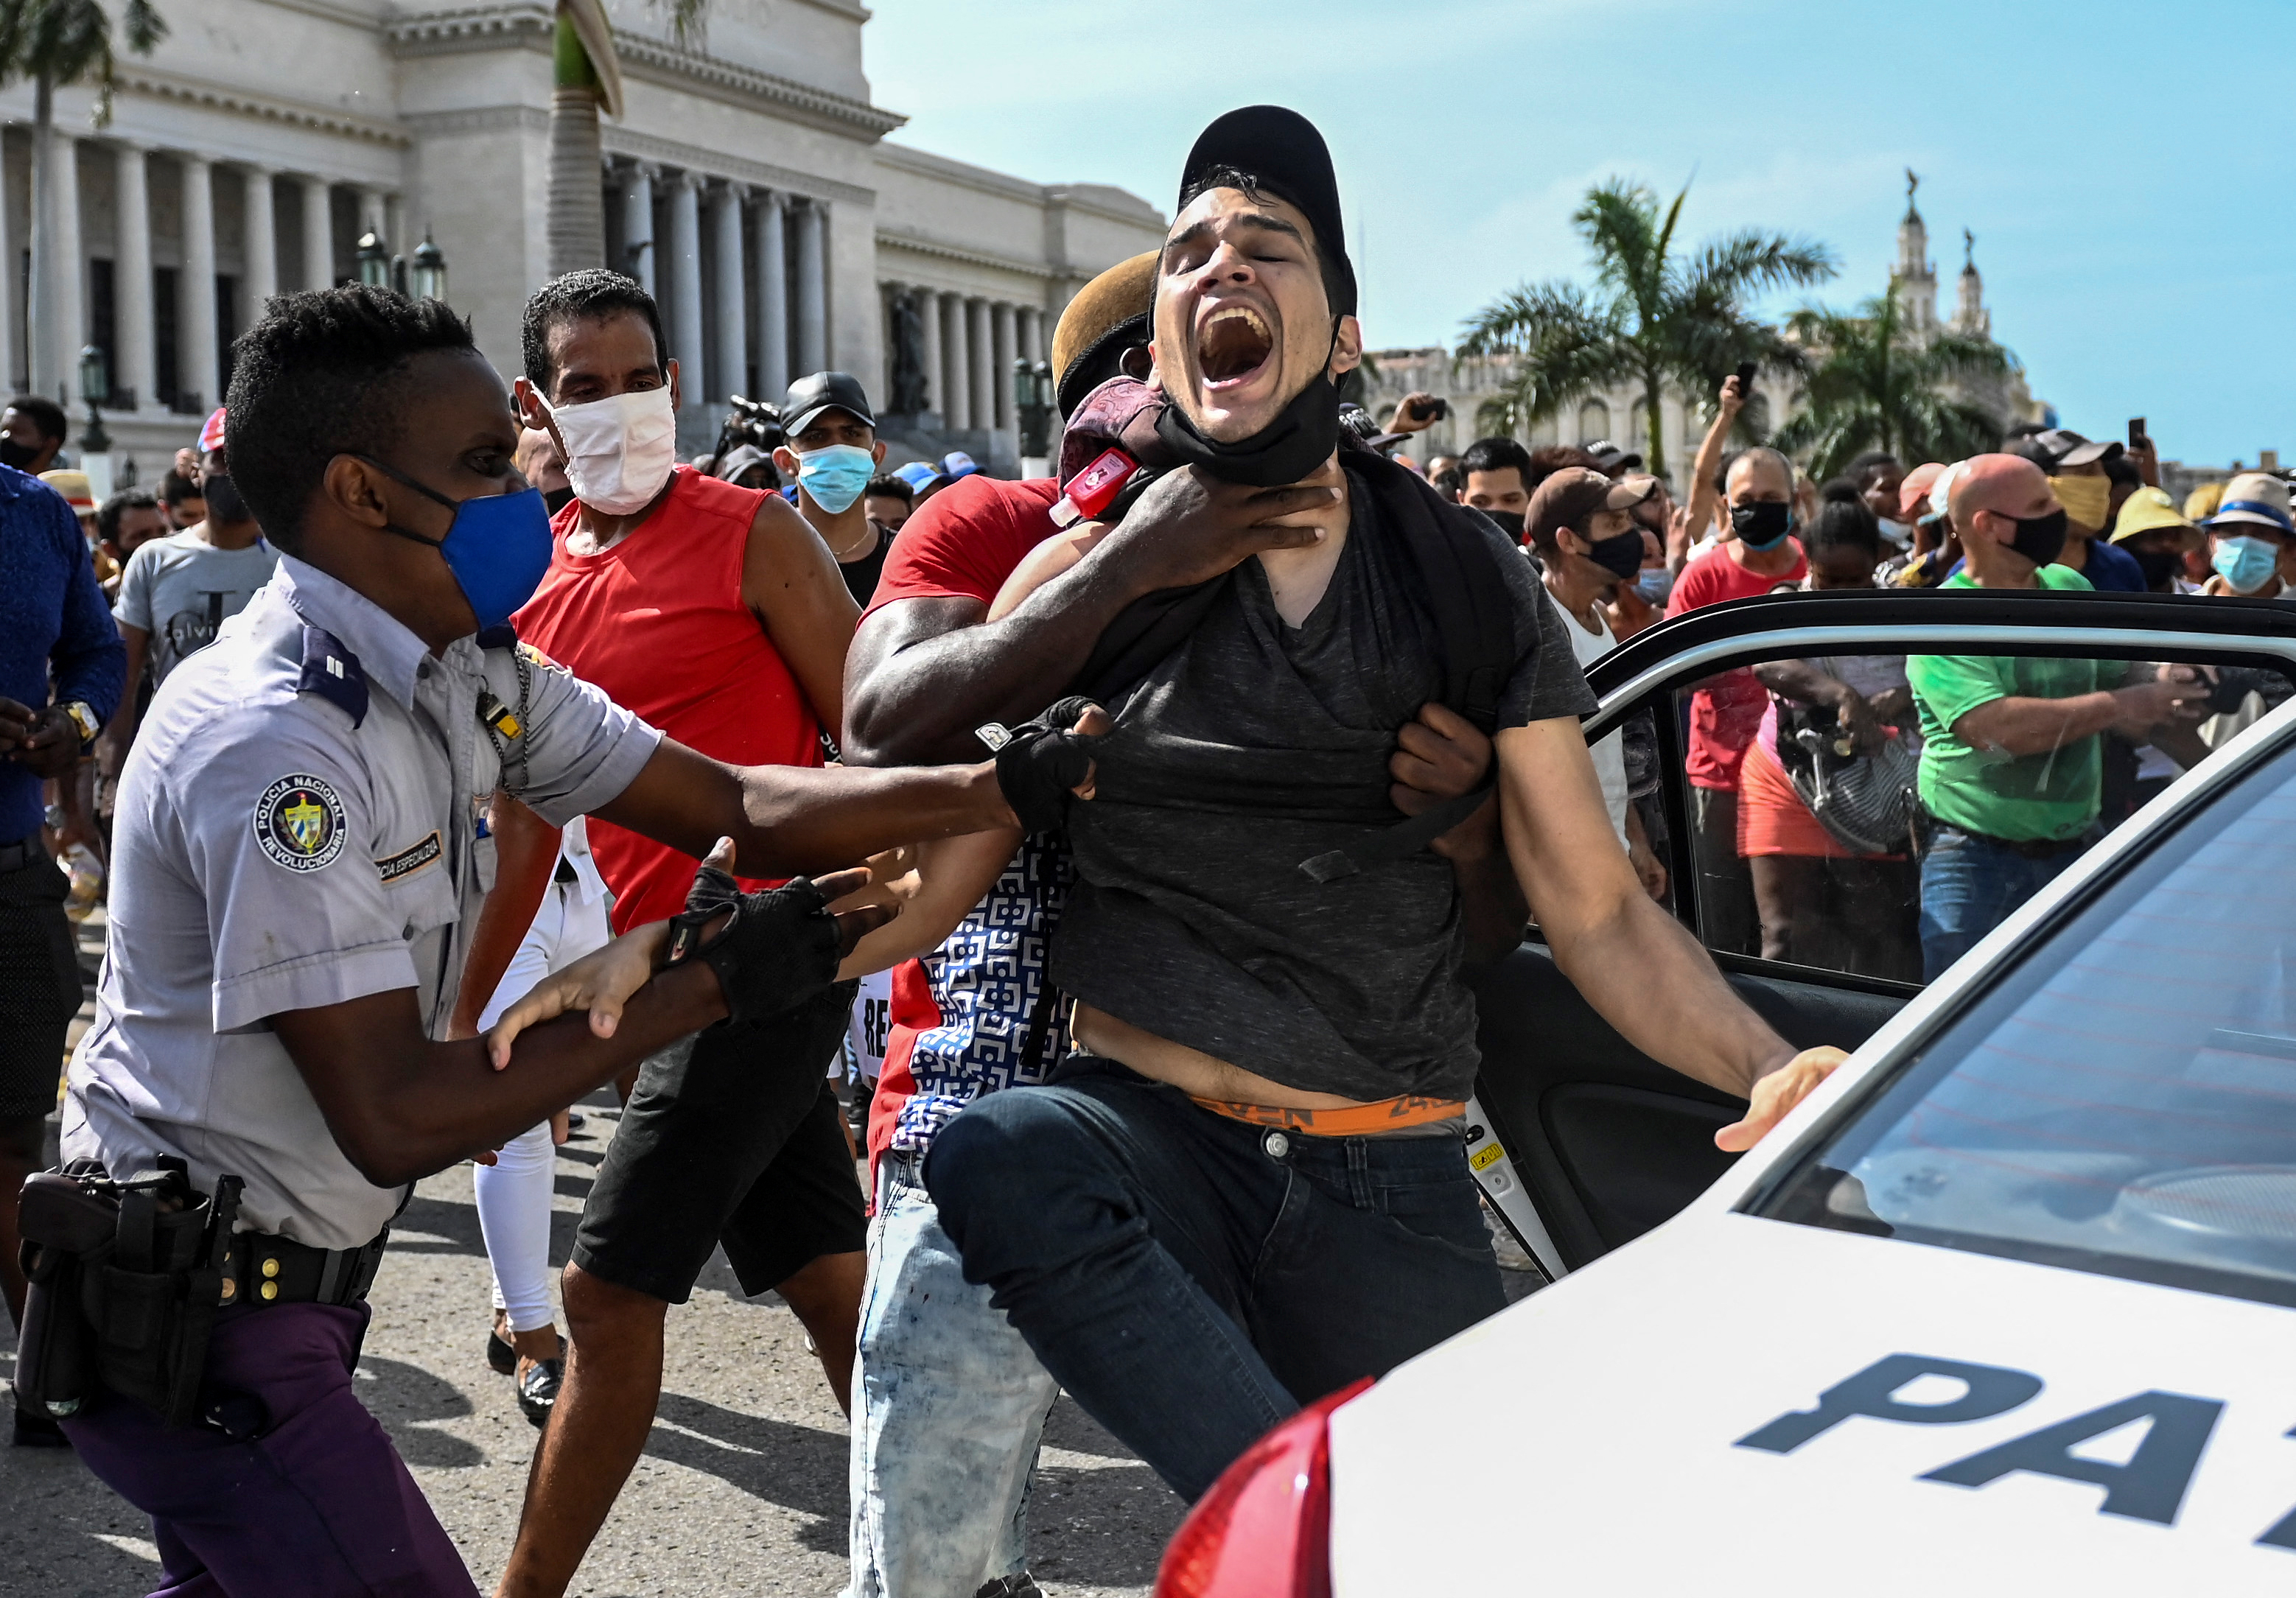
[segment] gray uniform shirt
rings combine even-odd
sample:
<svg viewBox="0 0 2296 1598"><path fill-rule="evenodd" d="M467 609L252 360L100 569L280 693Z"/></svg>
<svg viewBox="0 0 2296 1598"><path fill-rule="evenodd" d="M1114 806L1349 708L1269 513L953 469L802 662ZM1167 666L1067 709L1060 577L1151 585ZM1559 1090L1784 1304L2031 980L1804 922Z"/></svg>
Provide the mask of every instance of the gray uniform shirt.
<svg viewBox="0 0 2296 1598"><path fill-rule="evenodd" d="M262 541L243 550L218 550L189 530L148 542L133 552L124 570L114 616L119 621L150 635L149 657L153 684L162 683L181 661L214 641L224 620L238 613L270 578L280 557Z"/></svg>
<svg viewBox="0 0 2296 1598"><path fill-rule="evenodd" d="M101 1159L116 1176L150 1174L160 1154L181 1155L202 1190L221 1172L244 1178L242 1225L328 1249L364 1244L389 1221L401 1193L365 1182L341 1151L266 1017L411 987L431 1037L440 1036L454 1004L471 925L494 875L494 845L481 822L498 781L557 825L610 801L628 785L659 743L657 732L564 671L529 663L522 736L508 744L509 770L476 709L481 691L520 707L521 666L514 651L460 640L438 656L382 609L314 567L283 556L275 577L208 647L183 663L155 696L122 775L114 837L108 949L94 1020L69 1069L63 1155Z"/></svg>

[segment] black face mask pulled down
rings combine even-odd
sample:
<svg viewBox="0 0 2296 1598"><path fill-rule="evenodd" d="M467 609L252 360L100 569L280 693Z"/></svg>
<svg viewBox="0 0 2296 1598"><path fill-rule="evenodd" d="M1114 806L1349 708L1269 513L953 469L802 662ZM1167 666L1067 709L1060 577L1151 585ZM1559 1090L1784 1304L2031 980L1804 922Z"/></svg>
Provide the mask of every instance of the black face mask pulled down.
<svg viewBox="0 0 2296 1598"><path fill-rule="evenodd" d="M207 519L213 523L229 525L251 520L251 513L231 477L222 473L209 472L202 477L201 485L207 511Z"/></svg>
<svg viewBox="0 0 2296 1598"><path fill-rule="evenodd" d="M1221 480L1263 488L1283 487L1301 481L1330 460L1340 442L1340 397L1326 372L1321 372L1258 434L1229 445L1207 438L1193 427L1177 404L1167 405L1156 425L1157 435L1185 464L1194 464Z"/></svg>
<svg viewBox="0 0 2296 1598"><path fill-rule="evenodd" d="M1641 570L1644 553L1643 537L1640 529L1634 529L1611 537L1592 542L1587 557L1626 582L1634 580Z"/></svg>
<svg viewBox="0 0 2296 1598"><path fill-rule="evenodd" d="M2062 553L2068 535L2068 513L2061 507L2044 515L2030 519L2009 518L2018 529L2009 546L2038 568L2054 562Z"/></svg>
<svg viewBox="0 0 2296 1598"><path fill-rule="evenodd" d="M0 464L20 471L29 471L31 463L37 459L39 453L37 449L20 443L12 438L0 434Z"/></svg>

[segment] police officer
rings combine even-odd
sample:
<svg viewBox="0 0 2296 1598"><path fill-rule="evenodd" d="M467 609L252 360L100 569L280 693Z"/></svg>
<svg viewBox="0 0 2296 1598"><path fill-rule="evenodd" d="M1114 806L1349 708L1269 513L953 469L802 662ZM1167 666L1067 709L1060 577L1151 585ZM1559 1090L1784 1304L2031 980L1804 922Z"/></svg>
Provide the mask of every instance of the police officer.
<svg viewBox="0 0 2296 1598"><path fill-rule="evenodd" d="M274 581L161 688L123 774L117 817L111 947L95 1020L70 1070L63 1151L127 1180L180 1159L198 1193L228 1173L245 1184L200 1389L211 1423L173 1427L135 1400L99 1390L64 1425L86 1463L153 1520L168 1590L307 1594L473 1592L459 1557L350 1381L384 1233L414 1179L501 1143L686 1032L771 1005L764 983L799 999L831 980L838 946L808 886L782 890L783 922L744 902L737 953L666 968L627 1007L609 1038L570 1014L524 1034L505 1069L491 1069L484 1041L443 1042L472 923L495 869L484 808L499 785L558 825L586 812L696 854L729 837L744 873L775 876L837 865L906 840L1009 822L991 767L897 771L732 769L668 741L589 686L514 648L504 621L539 581L551 549L545 507L511 464L520 434L503 383L445 306L352 285L277 299L238 344L227 408L231 475L283 559ZM849 945L867 919L849 915L837 930ZM818 885L828 895L858 884L849 873Z"/></svg>

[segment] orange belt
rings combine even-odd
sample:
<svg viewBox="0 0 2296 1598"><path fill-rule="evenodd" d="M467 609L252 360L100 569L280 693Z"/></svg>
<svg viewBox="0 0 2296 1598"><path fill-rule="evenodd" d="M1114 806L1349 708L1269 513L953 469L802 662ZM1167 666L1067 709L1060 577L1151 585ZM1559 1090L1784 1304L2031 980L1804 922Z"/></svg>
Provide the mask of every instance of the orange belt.
<svg viewBox="0 0 2296 1598"><path fill-rule="evenodd" d="M1296 1109L1220 1101L1190 1095L1193 1102L1204 1110L1237 1121L1318 1136L1339 1137L1368 1135L1414 1127L1463 1117L1464 1103L1419 1095L1403 1095L1374 1102L1334 1109Z"/></svg>

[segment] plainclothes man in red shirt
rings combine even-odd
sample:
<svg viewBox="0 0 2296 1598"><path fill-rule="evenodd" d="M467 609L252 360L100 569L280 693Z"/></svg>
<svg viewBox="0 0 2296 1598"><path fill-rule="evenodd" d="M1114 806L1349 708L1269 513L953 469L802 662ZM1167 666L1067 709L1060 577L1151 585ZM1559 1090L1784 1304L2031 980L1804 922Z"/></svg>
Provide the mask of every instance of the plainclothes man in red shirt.
<svg viewBox="0 0 2296 1598"><path fill-rule="evenodd" d="M821 766L821 731L840 725L844 653L858 611L816 533L779 496L673 467L677 364L664 358L655 302L631 279L593 269L554 279L528 302L518 401L526 424L552 433L577 497L555 517L553 564L517 624L535 647L682 742L735 765ZM843 1037L854 991L844 982L762 1028L712 1028L647 1060L589 1198L563 1285L573 1351L536 1464L504 1593L562 1592L644 1446L658 1400L666 1307L683 1301L721 1242L747 1293L778 1290L812 1334L840 1405L846 1403L864 1266L865 1217L826 1066ZM589 833L594 861L613 892L616 932L677 912L693 876L690 860L627 830L594 820ZM546 881L558 834L513 819L501 825L503 846L502 942L514 948Z"/></svg>
<svg viewBox="0 0 2296 1598"><path fill-rule="evenodd" d="M1740 766L1759 727L1767 696L1750 668L1738 668L1710 678L1693 693L1686 772L1692 786L1700 920L1707 947L1727 952L1758 954L1759 922L1749 871L1737 852L1736 816ZM1725 493L1730 531L1718 545L1687 563L1673 588L1667 612L1669 619L1701 607L1769 594L1783 585L1800 582L1808 569L1802 548L1792 534L1794 470L1784 455L1765 447L1737 455L1726 471Z"/></svg>

